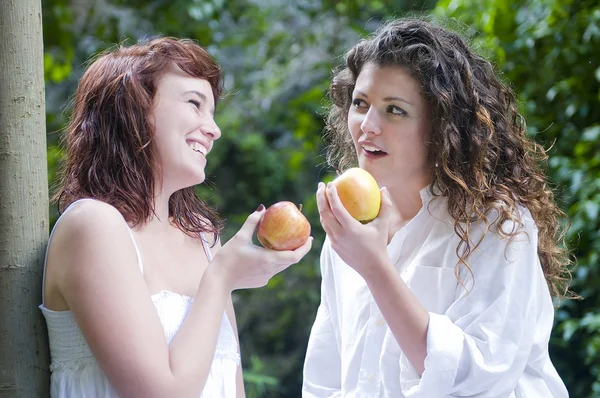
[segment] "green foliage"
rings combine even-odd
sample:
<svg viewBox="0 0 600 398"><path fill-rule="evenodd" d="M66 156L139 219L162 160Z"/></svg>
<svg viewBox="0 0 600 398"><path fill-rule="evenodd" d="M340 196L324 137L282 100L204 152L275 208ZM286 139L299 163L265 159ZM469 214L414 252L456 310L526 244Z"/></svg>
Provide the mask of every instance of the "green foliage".
<svg viewBox="0 0 600 398"><path fill-rule="evenodd" d="M217 121L223 133L208 159L208 182L197 188L199 195L216 207L227 221L222 240L227 241L260 203L269 205L281 199L303 204L315 238L313 250L302 262L275 276L266 288L236 292L234 298L241 341L247 397L299 397L302 368L307 340L320 296L318 258L324 235L319 223L314 194L318 182L333 178L323 156L322 129L326 93L332 69L340 63L342 54L364 33L372 30L383 20L410 11L425 11L436 2L389 1L273 0L228 1L218 0L105 0L96 2L49 0L43 2L48 139L49 184L53 187L62 156L59 139L69 113L72 95L87 59L112 45L161 34L197 39L221 64L225 73L226 96L217 106ZM553 359L574 397L600 397L600 371L596 358L600 349L600 330L598 317L600 276L598 265L600 242L598 223L599 212L600 70L599 60L600 10L595 1L555 0L508 1L440 0L435 13L457 18L482 52L491 57L520 94L523 109L532 135L547 147L552 146L550 168L552 178L560 188L559 196L572 221L569 237L579 260L574 287L586 300L565 302L559 309L552 344ZM55 207L51 207L52 221L57 217Z"/></svg>
<svg viewBox="0 0 600 398"><path fill-rule="evenodd" d="M573 290L583 296L583 301L564 301L556 313L556 323L551 342L552 359L573 397L600 397L600 324L598 314L600 310L600 266L600 221L599 217L600 193L600 52L600 4L596 1L563 1L553 0L505 1L443 0L438 3L436 13L441 16L451 16L470 27L466 31L485 54L492 55L497 66L520 95L521 111L527 120L529 133L550 150L549 173L557 189L558 199L572 222L567 236L579 263L574 273Z"/></svg>
<svg viewBox="0 0 600 398"><path fill-rule="evenodd" d="M154 35L189 37L197 40L223 65L227 95L217 107L217 121L223 134L211 153L207 168L208 182L197 188L197 192L226 218L226 228L221 239L225 242L237 231L249 213L262 203L268 206L282 199L304 204L303 211L310 220L315 241L313 249L304 260L274 278L265 288L236 292L234 297L240 334L246 388L248 397L300 396L301 372L307 340L319 299L318 255L325 235L320 227L314 194L319 181L333 178L322 154L323 107L332 69L339 65L341 55L367 31L373 30L381 19L404 10L425 8L432 5L403 1L382 2L358 1L339 2L314 0L294 3L281 0L242 1L204 0L106 0L96 3L50 0L43 2L49 143L49 182L53 187L62 154L59 145L60 132L69 114L71 96L88 58L117 43L129 43ZM53 205L51 212L53 222L58 215Z"/></svg>

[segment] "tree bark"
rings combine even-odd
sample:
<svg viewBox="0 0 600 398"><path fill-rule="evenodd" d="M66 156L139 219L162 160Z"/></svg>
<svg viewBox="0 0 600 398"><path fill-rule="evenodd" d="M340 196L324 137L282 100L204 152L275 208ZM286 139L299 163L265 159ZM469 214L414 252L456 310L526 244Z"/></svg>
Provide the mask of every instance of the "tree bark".
<svg viewBox="0 0 600 398"><path fill-rule="evenodd" d="M44 82L41 0L0 0L0 397L49 397L48 349L46 328L40 311L43 263L49 228Z"/></svg>

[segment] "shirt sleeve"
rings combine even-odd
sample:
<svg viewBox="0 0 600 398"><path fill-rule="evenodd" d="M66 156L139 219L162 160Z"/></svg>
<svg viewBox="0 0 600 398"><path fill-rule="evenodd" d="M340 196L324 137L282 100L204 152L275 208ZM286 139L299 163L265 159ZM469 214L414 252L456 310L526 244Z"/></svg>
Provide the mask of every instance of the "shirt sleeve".
<svg viewBox="0 0 600 398"><path fill-rule="evenodd" d="M341 397L341 359L332 314L336 307L330 308L330 297L335 298L335 289L332 272L331 247L326 238L321 255L321 272L322 276L321 297L321 302L310 334L304 366L303 377L302 398L334 398Z"/></svg>
<svg viewBox="0 0 600 398"><path fill-rule="evenodd" d="M424 365L424 371L420 377L403 355L400 360L400 379L404 396L408 398L439 397L508 397L514 390L527 364L534 340L536 323L541 311L553 311L552 305L540 305L551 300L543 275L537 252L537 230L531 219L523 223L523 232L516 236L509 244L496 233L490 233L492 242L486 237L484 249L469 264L471 271L461 272L461 280L468 283L458 286L457 299L444 314L429 313L429 323L427 335L427 353Z"/></svg>

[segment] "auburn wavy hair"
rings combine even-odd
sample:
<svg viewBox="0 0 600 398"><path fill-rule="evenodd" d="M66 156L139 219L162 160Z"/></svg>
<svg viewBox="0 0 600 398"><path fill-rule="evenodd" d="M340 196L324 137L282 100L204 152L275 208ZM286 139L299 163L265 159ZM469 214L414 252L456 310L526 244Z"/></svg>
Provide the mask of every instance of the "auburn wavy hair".
<svg viewBox="0 0 600 398"><path fill-rule="evenodd" d="M546 177L547 154L543 147L527 137L525 121L519 113L516 94L498 78L491 63L474 52L460 35L424 18L407 18L389 21L370 37L362 40L346 53L343 65L335 71L329 91L331 103L326 121L325 138L328 145L327 162L339 172L357 164L356 154L348 128L348 113L356 80L363 66L368 62L381 66L396 66L406 68L422 84L422 92L432 111L433 128L429 149L429 159L433 172L434 195L446 197L449 212L454 221L454 230L460 239L456 252L459 259L455 269L457 279L460 264L468 267L467 258L484 238L474 239L469 233L469 225L477 221L484 221L487 231L493 223L502 226L505 221L513 221L514 228L508 232L499 227L497 232L510 240L518 234L521 221L518 205L524 206L530 211L539 231L538 254L552 295L559 298L567 296L571 273L572 258L565 245L566 225L561 226L561 220L566 220L566 214L558 207ZM499 218L490 223L489 217L491 210L497 210Z"/></svg>
<svg viewBox="0 0 600 398"><path fill-rule="evenodd" d="M58 188L53 198L57 202L60 213L76 199L90 197L109 203L120 211L127 222L134 226L147 221L154 215L154 198L156 185L161 183L155 179L160 173L160 166L154 142L154 129L150 117L153 110L158 81L173 64L191 76L206 80L210 83L216 104L222 92L222 79L220 67L204 49L192 40L164 37L140 42L131 46L119 46L100 55L87 69L80 80L75 93L73 111L63 139L67 151L60 174ZM216 213L195 194L193 186L174 192L169 201L169 215L177 227L192 237L199 237L201 232L213 233L215 242L223 224Z"/></svg>

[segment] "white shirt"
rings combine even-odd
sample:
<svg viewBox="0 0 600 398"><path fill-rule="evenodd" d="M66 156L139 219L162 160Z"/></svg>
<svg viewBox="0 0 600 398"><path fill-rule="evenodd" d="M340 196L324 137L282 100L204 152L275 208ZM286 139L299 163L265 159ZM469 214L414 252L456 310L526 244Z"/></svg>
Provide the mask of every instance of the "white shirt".
<svg viewBox="0 0 600 398"><path fill-rule="evenodd" d="M409 223L395 234L388 246L388 253L399 274L429 313L425 367L423 374L419 376L402 352L362 277L339 258L326 238L321 255L322 296L310 337L304 367L303 397L381 397L441 398L446 397L531 397L555 398L568 397L568 392L549 358L548 344L553 323L554 308L537 253L537 228L528 210L522 209L522 232L509 244L492 228L467 260L472 274L463 265L460 269L461 286L453 272L458 260L456 249L459 242L444 198L433 199L428 187L421 193L423 208ZM468 228L472 238L476 243L484 230L482 223ZM511 231L513 223L506 222L503 231Z"/></svg>

